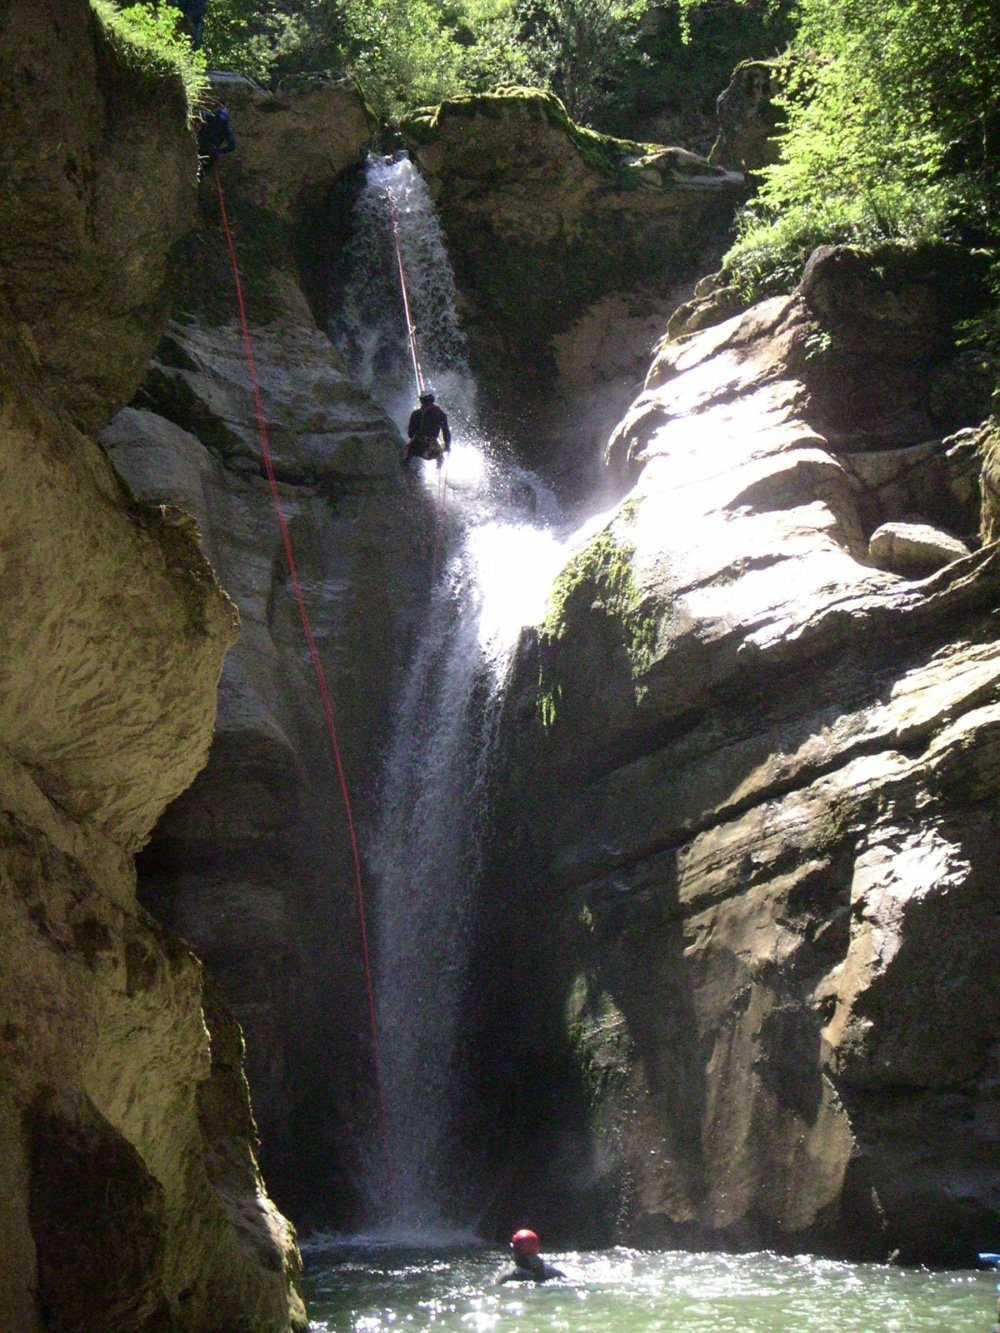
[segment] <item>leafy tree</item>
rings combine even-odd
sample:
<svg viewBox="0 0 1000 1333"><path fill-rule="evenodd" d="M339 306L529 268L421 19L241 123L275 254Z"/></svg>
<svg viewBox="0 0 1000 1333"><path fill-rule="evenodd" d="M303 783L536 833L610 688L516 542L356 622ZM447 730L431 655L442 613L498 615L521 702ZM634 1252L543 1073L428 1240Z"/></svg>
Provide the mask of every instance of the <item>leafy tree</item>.
<svg viewBox="0 0 1000 1333"><path fill-rule="evenodd" d="M537 80L537 63L520 40L516 0L454 0L443 4L435 0L342 0L345 36L345 60L379 110L394 114L409 106L429 104L464 92L478 91L501 82Z"/></svg>
<svg viewBox="0 0 1000 1333"><path fill-rule="evenodd" d="M639 24L649 5L646 0L534 0L526 17L526 26L536 34L541 61L548 71L552 89L560 95L573 119L587 121L607 98L634 54Z"/></svg>
<svg viewBox="0 0 1000 1333"><path fill-rule="evenodd" d="M111 0L91 0L91 6L100 19L110 38L126 61L155 73L175 73L180 75L186 87L189 102L192 106L207 89L204 59L200 53L192 51L189 40L179 30L179 11L173 8L162 12L150 3L134 4L121 8Z"/></svg>
<svg viewBox="0 0 1000 1333"><path fill-rule="evenodd" d="M1000 80L1000 6L991 0L800 0L796 68L786 99L787 127L780 164L765 171L760 195L744 220L741 240L729 257L729 264L751 291L786 285L818 239L869 243L881 240L975 236L988 244L996 241Z"/></svg>
<svg viewBox="0 0 1000 1333"><path fill-rule="evenodd" d="M238 71L262 82L267 82L280 55L303 39L308 29L306 14L286 11L276 0L211 0L204 32L204 51L210 68ZM301 11L307 7L297 4L293 9Z"/></svg>

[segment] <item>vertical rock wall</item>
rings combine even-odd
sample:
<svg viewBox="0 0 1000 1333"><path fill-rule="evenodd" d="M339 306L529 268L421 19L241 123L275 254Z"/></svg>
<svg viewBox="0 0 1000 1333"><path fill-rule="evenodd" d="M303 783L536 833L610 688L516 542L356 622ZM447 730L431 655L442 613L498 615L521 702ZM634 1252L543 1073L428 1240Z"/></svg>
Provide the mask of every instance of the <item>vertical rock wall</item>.
<svg viewBox="0 0 1000 1333"><path fill-rule="evenodd" d="M357 1165L374 1092L359 922L348 824L315 675L308 655L269 486L264 478L251 388L238 330L189 324L171 329L146 380L145 399L160 410L126 408L101 436L114 466L138 496L182 507L201 533L213 566L241 609L241 634L223 669L215 734L207 768L162 819L140 861L142 899L193 945L219 980L248 1035L248 1070L263 1139L262 1162L276 1195L301 1221L346 1225L356 1209ZM328 339L312 326L303 302L296 317L251 326L270 443L304 600L327 680L352 805L362 838L371 821L394 683L425 599L434 517L400 470L402 447L396 431L343 371Z"/></svg>
<svg viewBox="0 0 1000 1333"><path fill-rule="evenodd" d="M1000 1018L992 961L1000 944L995 830L1000 664L994 623L999 574L995 544L979 547L978 459L974 433L945 434L956 422L934 393L955 356L947 334L978 278L940 253L886 257L878 266L849 251L817 254L798 293L662 346L642 393L610 440L608 463L628 488L622 502L584 539L555 588L549 620L524 645L519 686L510 697L506 778L498 795L497 910L484 909L479 1050L494 1044L478 1078L506 1071L491 1112L538 1149L504 1197L604 1218L604 1239L808 1249L911 1261L968 1262L1000 1220L998 1047ZM898 519L941 535L932 573L875 559L875 531ZM510 995L530 997L531 1055L521 1055L525 1028L508 1024ZM563 1071L554 1098L538 1095L538 1067Z"/></svg>
<svg viewBox="0 0 1000 1333"><path fill-rule="evenodd" d="M188 527L169 509L137 503L122 487L96 443L77 428L103 422L134 390L162 324L169 252L191 221L196 161L180 85L121 62L86 2L0 6L0 173L11 188L0 225L0 681L0 1305L4 1327L21 1330L255 1329L282 1333L305 1322L294 1284L298 1260L292 1231L267 1198L254 1158L254 1129L240 1066L242 1039L206 988L200 962L137 904L133 857L164 808L190 783L208 756L222 656L236 637L237 615Z"/></svg>

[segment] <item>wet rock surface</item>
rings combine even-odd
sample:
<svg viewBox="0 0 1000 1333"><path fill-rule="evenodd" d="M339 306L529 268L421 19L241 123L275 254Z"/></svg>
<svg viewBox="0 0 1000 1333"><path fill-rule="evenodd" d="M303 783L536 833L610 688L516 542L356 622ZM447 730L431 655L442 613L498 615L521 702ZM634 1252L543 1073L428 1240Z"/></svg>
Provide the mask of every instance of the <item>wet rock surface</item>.
<svg viewBox="0 0 1000 1333"><path fill-rule="evenodd" d="M407 142L434 195L466 307L463 320L484 385L509 404L502 429L515 437L529 459L552 466L558 455L569 470L596 454L648 365L649 348L688 285L711 265L742 191L743 178L681 148L616 141L572 125L558 100L536 91L519 89L457 100L403 122ZM615 337L603 337L613 319Z"/></svg>
<svg viewBox="0 0 1000 1333"><path fill-rule="evenodd" d="M836 376L804 355L826 327L799 293L662 346L640 395L609 442L608 463L630 486L620 505L585 536L557 584L548 621L524 645L519 684L509 703L508 769L519 786L499 794L499 883L518 885L521 908L483 917L496 961L498 932L534 930L530 961L482 963L497 987L547 997L549 1018L538 1018L554 1062L576 1062L577 1156L541 1110L531 1128L545 1145L534 1168L558 1191L545 1163L558 1141L588 1204L605 1209L605 1236L662 1243L810 1248L877 1258L966 1262L998 1219L1000 1115L995 1068L1000 1014L990 961L1000 943L993 824L1000 680L995 621L1000 566L994 545L978 546L979 500L968 474L968 436L932 438L924 400L903 389L913 374L900 347L870 435L852 428L849 451L829 412ZM878 568L868 540L892 524L944 527L953 537L935 543L937 572ZM950 353L933 335L912 339L910 357L925 369ZM859 345L875 338L878 316L853 328ZM542 818L503 822L525 800ZM489 1016L489 991L479 1022L506 1049ZM943 319L927 297L931 331Z"/></svg>
<svg viewBox="0 0 1000 1333"><path fill-rule="evenodd" d="M140 862L140 896L193 946L212 971L248 1035L248 1073L263 1141L262 1160L272 1190L296 1216L324 1222L352 1212L360 1140L356 1125L372 1115L362 1104L372 1091L356 892L346 811L263 457L253 389L238 328L192 323L170 327L149 370L138 407L123 409L100 437L116 470L138 498L183 512L240 611L241 635L222 667L214 741L206 768L161 820ZM329 340L315 328L303 301L293 317L250 327L273 471L311 630L320 654L355 818L364 824L377 797L378 753L385 743L394 689L427 594L435 518L420 489L400 469L403 445L395 428L343 369Z"/></svg>

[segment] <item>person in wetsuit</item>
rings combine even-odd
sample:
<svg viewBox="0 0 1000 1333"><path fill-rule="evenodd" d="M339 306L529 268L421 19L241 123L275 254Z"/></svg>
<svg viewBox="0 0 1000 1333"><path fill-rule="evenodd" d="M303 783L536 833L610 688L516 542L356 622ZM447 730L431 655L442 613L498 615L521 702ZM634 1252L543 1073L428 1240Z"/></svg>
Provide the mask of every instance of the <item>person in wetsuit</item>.
<svg viewBox="0 0 1000 1333"><path fill-rule="evenodd" d="M420 394L420 406L413 411L408 422L408 443L403 463L404 468L409 466L410 459L415 456L428 460L436 460L438 468L442 466L444 454L450 451L451 434L446 414L435 402L435 396L432 390L425 388Z"/></svg>
<svg viewBox="0 0 1000 1333"><path fill-rule="evenodd" d="M176 8L180 9L184 19L184 26L191 39L191 44L193 51L199 49L202 41L205 18L208 0L171 0Z"/></svg>
<svg viewBox="0 0 1000 1333"><path fill-rule="evenodd" d="M219 156L236 150L235 136L230 123L229 112L225 105L220 104L211 110L204 110L199 113L198 144L198 152L202 170L213 164Z"/></svg>
<svg viewBox="0 0 1000 1333"><path fill-rule="evenodd" d="M498 1280L498 1285L513 1281L530 1281L541 1283L553 1278L564 1277L564 1272L542 1260L539 1251L539 1239L536 1233L529 1229L519 1229L513 1236L510 1243L515 1263L515 1267L502 1275Z"/></svg>

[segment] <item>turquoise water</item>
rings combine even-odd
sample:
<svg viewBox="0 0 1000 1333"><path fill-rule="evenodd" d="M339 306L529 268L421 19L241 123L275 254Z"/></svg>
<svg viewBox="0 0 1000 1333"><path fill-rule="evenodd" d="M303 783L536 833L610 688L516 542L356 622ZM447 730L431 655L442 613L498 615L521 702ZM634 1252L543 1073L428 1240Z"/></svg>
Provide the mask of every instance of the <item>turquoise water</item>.
<svg viewBox="0 0 1000 1333"><path fill-rule="evenodd" d="M319 1243L306 1246L306 1294L314 1333L550 1333L657 1333L676 1330L692 1333L899 1333L991 1333L996 1318L996 1274L966 1271L926 1271L759 1253L741 1256L638 1251L621 1248L597 1252L565 1252L545 1255L566 1272L566 1279L539 1287L523 1284L493 1285L510 1260L503 1251L482 1249L426 1250Z"/></svg>

